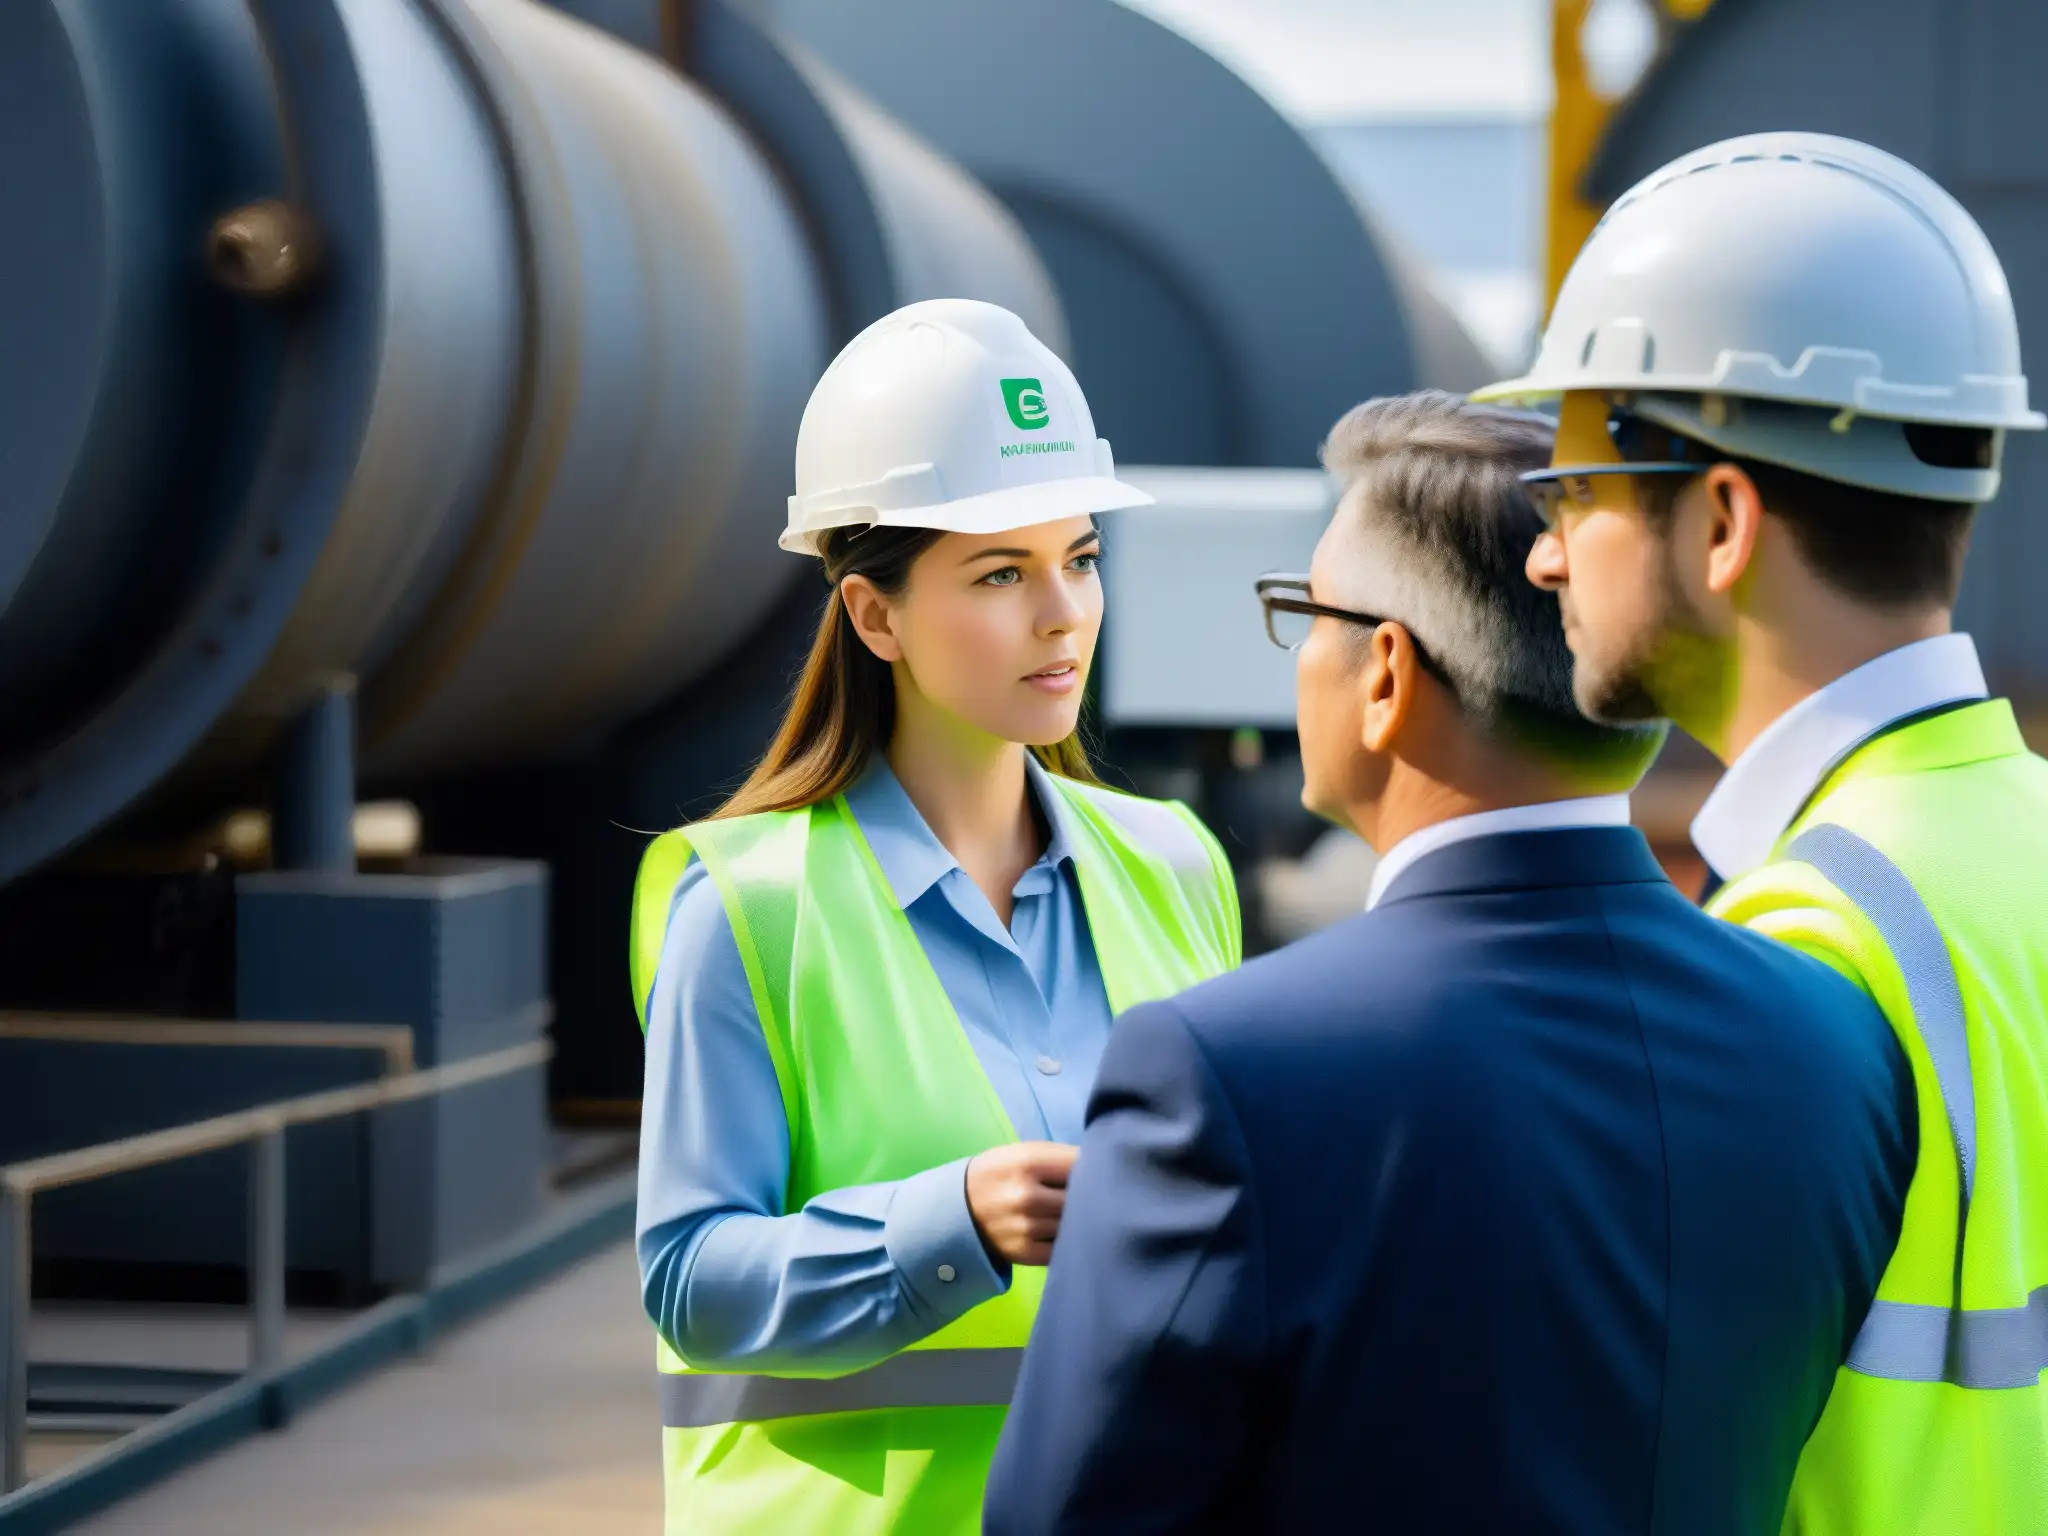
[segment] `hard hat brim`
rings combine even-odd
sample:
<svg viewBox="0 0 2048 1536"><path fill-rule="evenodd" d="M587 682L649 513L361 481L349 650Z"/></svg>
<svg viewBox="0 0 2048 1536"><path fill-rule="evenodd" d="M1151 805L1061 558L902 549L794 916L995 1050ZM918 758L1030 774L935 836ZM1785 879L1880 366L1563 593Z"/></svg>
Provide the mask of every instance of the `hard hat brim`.
<svg viewBox="0 0 2048 1536"><path fill-rule="evenodd" d="M1532 374L1484 386L1467 396L1472 402L1531 405L1559 400L1568 393L1691 395L1716 395L1833 410L1846 410L1872 419L1988 430L2041 430L2048 425L2048 415L2027 409L1985 409L1975 402L1944 401L1924 395L1892 401L1875 398L1875 389L1859 400L1849 401L1788 383L1776 388L1748 380L1732 381L1723 374L1696 377L1664 376L1641 373L1554 375Z"/></svg>
<svg viewBox="0 0 2048 1536"><path fill-rule="evenodd" d="M1550 382L1537 380L1529 376L1523 376L1514 379L1493 383L1472 391L1467 398L1473 403L1532 404L1558 399L1566 392L1565 388Z"/></svg>
<svg viewBox="0 0 2048 1536"><path fill-rule="evenodd" d="M989 534L1071 518L1154 504L1155 497L1112 476L1085 476L1016 486L934 505L890 510L850 509L829 525L784 531L778 541L780 549L796 554L821 555L823 539L836 528L884 526L934 529L946 532Z"/></svg>
<svg viewBox="0 0 2048 1536"><path fill-rule="evenodd" d="M1871 413L1843 412L1830 420L1827 405L1798 400L1770 400L1747 394L1736 399L1759 405L1805 407L1804 415L1743 410L1710 417L1704 406L1710 391L1684 390L1648 392L1612 384L1574 382L1566 389L1535 390L1526 378L1488 387L1471 398L1519 402L1559 398L1563 393L1583 391L1627 397L1631 411L1721 454L1782 467L1865 490L1978 506L1995 498L2001 482L1995 447L1992 463L1978 468L1947 467L1926 462L1914 453L1901 421Z"/></svg>

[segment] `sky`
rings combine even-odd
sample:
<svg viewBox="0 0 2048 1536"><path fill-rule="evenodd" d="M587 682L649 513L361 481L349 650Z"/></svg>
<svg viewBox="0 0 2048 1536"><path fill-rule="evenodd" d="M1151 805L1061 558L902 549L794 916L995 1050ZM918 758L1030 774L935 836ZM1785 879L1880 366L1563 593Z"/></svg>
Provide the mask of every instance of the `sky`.
<svg viewBox="0 0 2048 1536"><path fill-rule="evenodd" d="M1291 117L1305 125L1389 118L1541 118L1550 105L1549 0L1123 0L1187 35L1237 70Z"/></svg>

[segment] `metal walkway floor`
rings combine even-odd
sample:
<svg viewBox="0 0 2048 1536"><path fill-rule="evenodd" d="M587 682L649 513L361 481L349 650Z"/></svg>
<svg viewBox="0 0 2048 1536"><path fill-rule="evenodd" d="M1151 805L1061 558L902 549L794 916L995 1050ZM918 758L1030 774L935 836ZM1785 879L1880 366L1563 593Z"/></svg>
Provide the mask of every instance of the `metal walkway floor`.
<svg viewBox="0 0 2048 1536"><path fill-rule="evenodd" d="M458 1536L607 1536L658 1532L661 1524L660 1450L652 1336L641 1309L632 1246L623 1242L409 1359L325 1401L281 1431L248 1440L72 1529L93 1536Z"/></svg>

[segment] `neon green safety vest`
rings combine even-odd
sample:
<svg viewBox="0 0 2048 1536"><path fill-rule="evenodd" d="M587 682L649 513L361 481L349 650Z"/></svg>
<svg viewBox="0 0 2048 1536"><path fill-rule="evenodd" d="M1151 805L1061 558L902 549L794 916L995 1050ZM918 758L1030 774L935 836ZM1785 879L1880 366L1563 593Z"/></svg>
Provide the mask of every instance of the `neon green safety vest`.
<svg viewBox="0 0 2048 1536"><path fill-rule="evenodd" d="M635 894L632 966L635 997L645 1002L661 952L674 891L693 851L719 892L733 931L778 1079L791 1142L786 1211L837 1188L898 1179L1019 1138L843 796L808 809L703 823L661 836L645 854ZM691 1367L663 1339L658 1346L669 1533L977 1533L984 1482L1044 1280L1042 1269L1017 1268L1009 1288L903 1352L861 1371L835 1377L723 1373ZM1236 966L1242 944L1235 886L1219 846L1187 809L1055 778L1107 997L1114 1012L1177 991Z"/></svg>
<svg viewBox="0 0 2048 1536"><path fill-rule="evenodd" d="M1718 892L1709 910L1811 952L1862 984L1883 1008L1911 1059L1918 1109L1919 1147L1898 1246L1796 1472L1783 1530L1801 1536L2041 1536L2048 1527L2048 1135L2048 763L2026 751L2009 703L1996 699L1934 716L1876 738L1835 770L1780 845L1775 861Z"/></svg>

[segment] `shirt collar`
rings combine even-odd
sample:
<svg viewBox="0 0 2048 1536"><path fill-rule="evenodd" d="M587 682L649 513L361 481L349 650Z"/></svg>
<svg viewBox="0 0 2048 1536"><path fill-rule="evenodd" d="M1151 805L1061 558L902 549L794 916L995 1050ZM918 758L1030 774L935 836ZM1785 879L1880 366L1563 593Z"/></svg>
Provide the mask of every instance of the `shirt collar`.
<svg viewBox="0 0 2048 1536"><path fill-rule="evenodd" d="M1460 842L1494 834L1630 825L1630 800L1626 793L1576 798L1498 809L1452 818L1421 829L1403 838L1377 860L1365 904L1368 912L1376 906L1395 879L1426 855Z"/></svg>
<svg viewBox="0 0 2048 1536"><path fill-rule="evenodd" d="M1944 705L1988 696L1977 650L1968 634L1955 633L1908 644L1853 669L1792 707L1766 728L1730 766L1693 820L1690 833L1695 847L1722 880L1732 882L1767 862L1776 844L1825 777L1854 748L1895 721Z"/></svg>
<svg viewBox="0 0 2048 1536"><path fill-rule="evenodd" d="M845 792L847 802L900 907L906 910L960 865L931 830L886 762L879 754L861 778ZM1050 833L1047 847L1038 861L1020 877L1015 895L1032 895L1056 867L1072 860L1072 843L1066 823L1066 809L1046 770L1027 752L1026 781L1044 813Z"/></svg>

